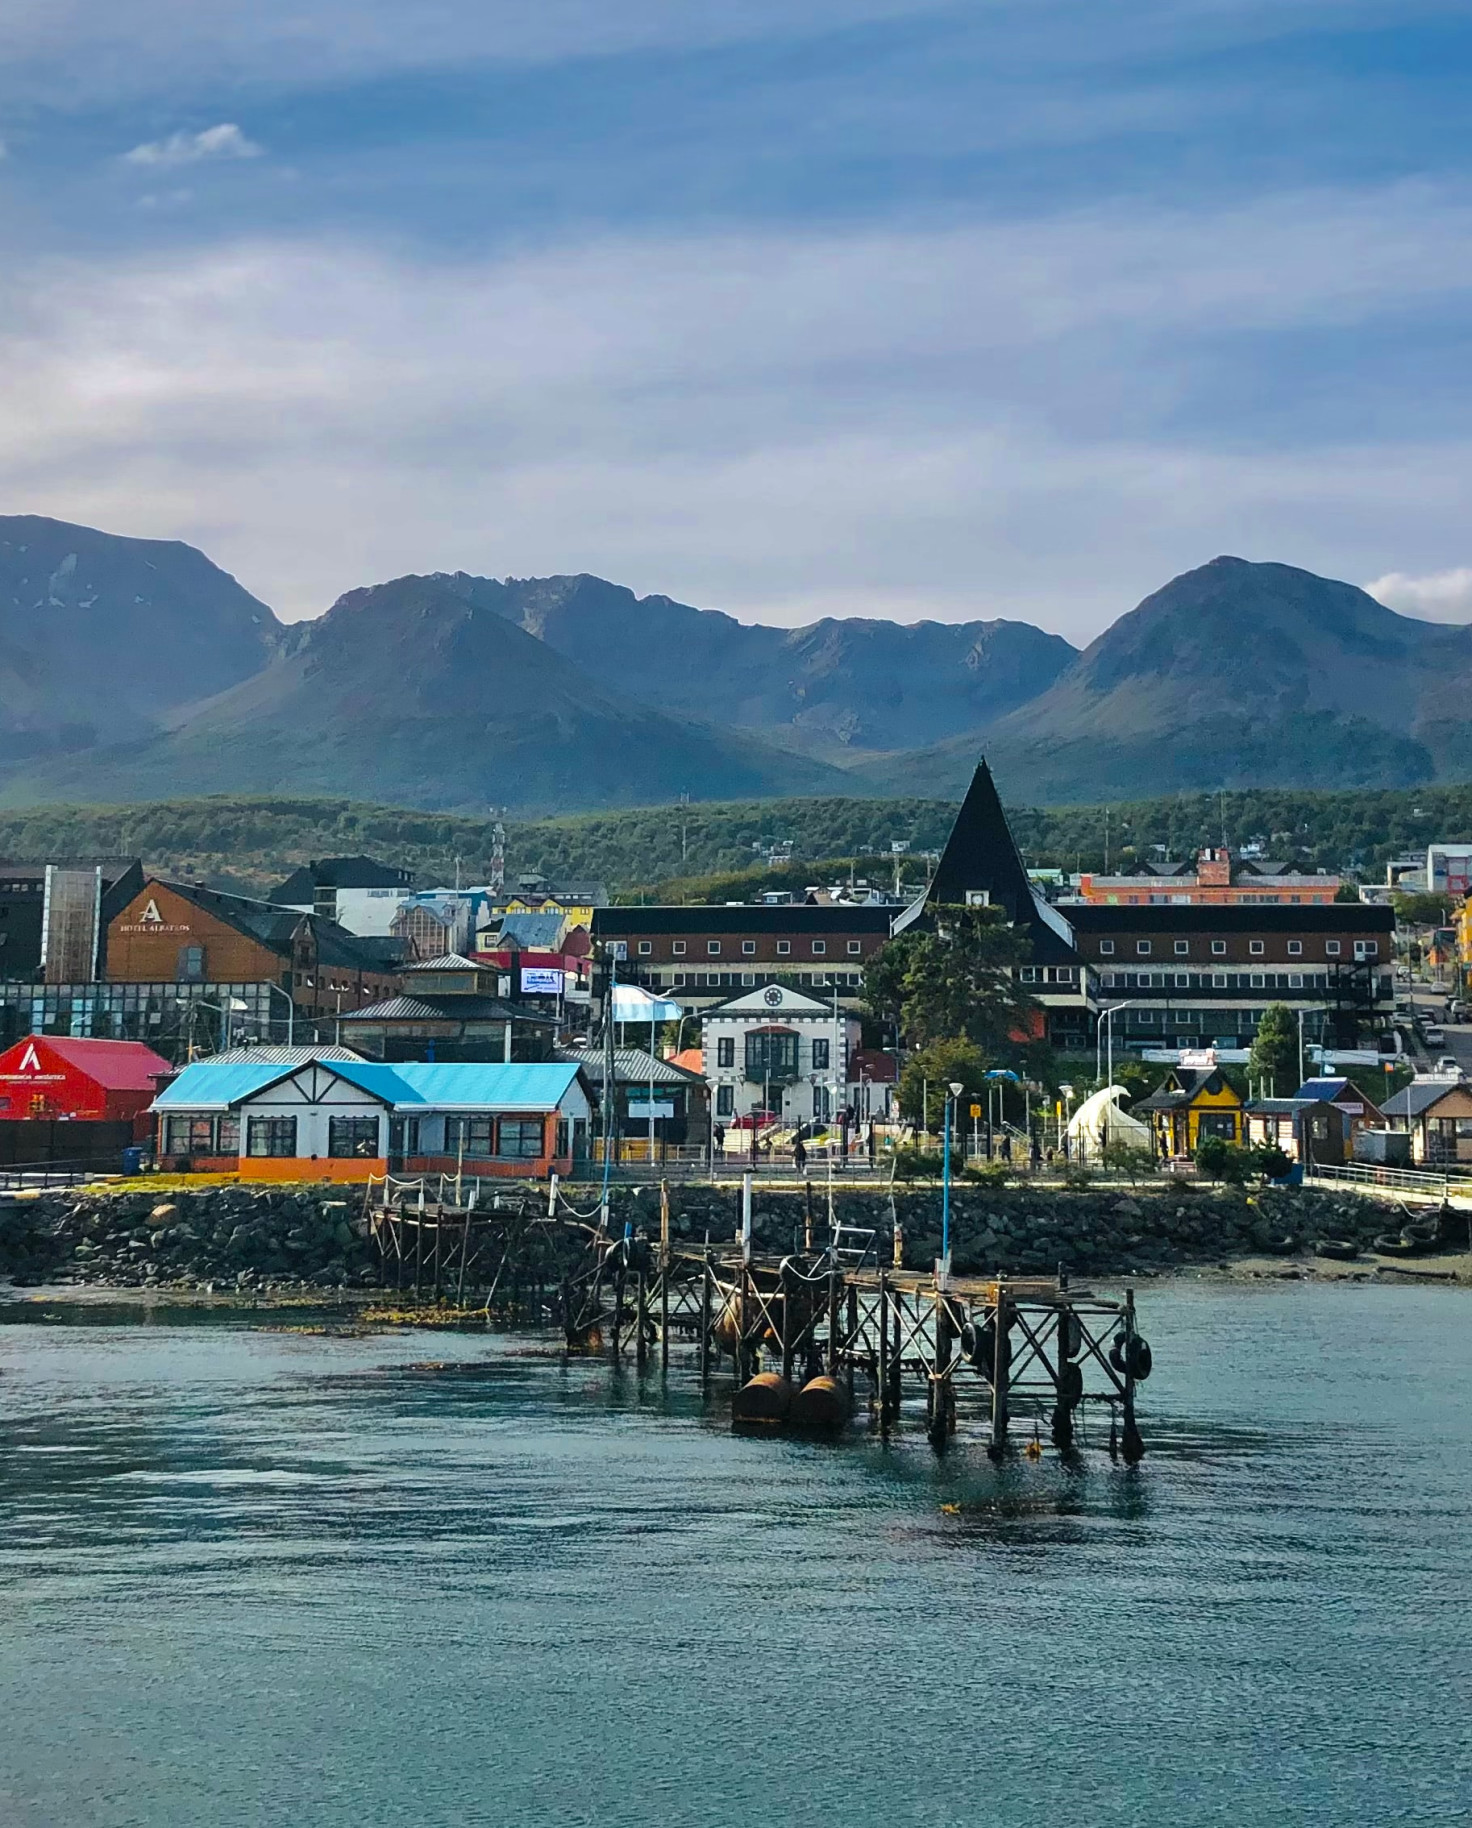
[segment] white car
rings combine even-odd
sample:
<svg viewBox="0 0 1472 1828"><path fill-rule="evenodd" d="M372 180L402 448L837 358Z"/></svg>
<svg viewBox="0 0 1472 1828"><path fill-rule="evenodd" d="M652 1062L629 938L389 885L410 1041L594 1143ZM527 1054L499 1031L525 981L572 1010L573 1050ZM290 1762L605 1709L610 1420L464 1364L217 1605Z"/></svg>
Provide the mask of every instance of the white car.
<svg viewBox="0 0 1472 1828"><path fill-rule="evenodd" d="M1435 1070L1439 1074L1461 1075L1461 1067L1459 1062L1454 1056L1443 1056L1437 1061Z"/></svg>

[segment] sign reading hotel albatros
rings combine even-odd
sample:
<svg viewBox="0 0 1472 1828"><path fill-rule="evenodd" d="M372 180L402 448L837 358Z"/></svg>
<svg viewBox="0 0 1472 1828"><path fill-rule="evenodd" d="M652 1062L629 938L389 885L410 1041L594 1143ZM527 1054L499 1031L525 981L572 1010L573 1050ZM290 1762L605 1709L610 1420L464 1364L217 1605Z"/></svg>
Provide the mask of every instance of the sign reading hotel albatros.
<svg viewBox="0 0 1472 1828"><path fill-rule="evenodd" d="M120 933L155 934L186 934L193 931L189 924L167 921L159 909L155 898L150 896L136 921L119 923L116 930Z"/></svg>

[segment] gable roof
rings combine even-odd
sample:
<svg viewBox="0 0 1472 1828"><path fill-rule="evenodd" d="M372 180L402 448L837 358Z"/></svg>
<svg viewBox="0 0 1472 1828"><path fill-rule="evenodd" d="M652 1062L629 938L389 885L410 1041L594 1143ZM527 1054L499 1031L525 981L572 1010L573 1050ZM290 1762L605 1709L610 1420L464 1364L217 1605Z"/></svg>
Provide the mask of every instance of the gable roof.
<svg viewBox="0 0 1472 1828"><path fill-rule="evenodd" d="M1146 1110L1172 1110L1188 1105L1204 1092L1220 1090L1236 1093L1218 1067L1198 1068L1177 1068L1172 1069L1157 1090L1134 1105L1135 1112Z"/></svg>
<svg viewBox="0 0 1472 1828"><path fill-rule="evenodd" d="M1460 1092L1466 1094L1469 1088L1463 1080L1415 1080L1409 1085L1386 1099L1381 1108L1383 1116L1413 1118L1421 1116L1449 1095Z"/></svg>
<svg viewBox="0 0 1472 1828"><path fill-rule="evenodd" d="M413 872L379 862L365 855L358 855L317 860L295 870L268 895L271 902L279 904L311 905L316 886L339 888L394 888L409 892L414 882Z"/></svg>
<svg viewBox="0 0 1472 1828"><path fill-rule="evenodd" d="M973 778L952 827L935 873L924 896L893 921L893 931L897 934L937 907L966 905L968 894L985 891L991 904L1002 908L1009 922L1031 941L1033 962L1049 964L1078 962L1070 922L1032 889L985 758L978 761Z"/></svg>
<svg viewBox="0 0 1472 1828"><path fill-rule="evenodd" d="M33 1044L43 1053L49 1051L106 1089L116 1091L154 1092L158 1076L173 1073L174 1067L145 1044L137 1041L38 1035L18 1041L9 1054Z"/></svg>
<svg viewBox="0 0 1472 1828"><path fill-rule="evenodd" d="M360 939L333 921L294 908L277 906L270 902L162 878L150 877L148 883L154 882L284 958L290 957L294 936L305 922L314 935L321 964L391 974L395 965L384 957L384 941Z"/></svg>
<svg viewBox="0 0 1472 1828"><path fill-rule="evenodd" d="M702 1074L678 1063L652 1055L647 1049L617 1048L614 1052L614 1084L684 1086L704 1083ZM595 1047L565 1047L555 1050L559 1059L580 1065L592 1085L601 1086L604 1075L604 1054L601 1048Z"/></svg>
<svg viewBox="0 0 1472 1828"><path fill-rule="evenodd" d="M287 1066L266 1062L224 1063L212 1060L191 1063L154 1102L154 1110L227 1110L293 1077L305 1066L314 1066L362 1090L392 1109L479 1110L542 1112L555 1110L575 1082L581 1081L585 1094L590 1089L578 1063L418 1063L386 1064L357 1060L326 1059L314 1055L311 1060Z"/></svg>
<svg viewBox="0 0 1472 1828"><path fill-rule="evenodd" d="M701 1013L703 1019L719 1016L749 1014L765 1016L822 1016L832 1020L834 1012L833 1003L784 984L772 984L767 986L748 988L733 996L706 1007Z"/></svg>

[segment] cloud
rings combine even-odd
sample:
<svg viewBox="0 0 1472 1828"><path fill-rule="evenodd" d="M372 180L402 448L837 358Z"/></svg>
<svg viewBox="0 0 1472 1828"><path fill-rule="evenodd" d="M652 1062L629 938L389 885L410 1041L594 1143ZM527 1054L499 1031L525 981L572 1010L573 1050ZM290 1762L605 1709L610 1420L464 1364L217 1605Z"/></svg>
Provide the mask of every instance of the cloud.
<svg viewBox="0 0 1472 1828"><path fill-rule="evenodd" d="M458 260L358 242L260 240L133 259L20 263L0 275L0 496L13 508L197 542L287 617L317 612L345 588L408 570L591 571L743 615L792 622L822 613L1026 617L1083 639L1177 571L1226 551L1363 577L1383 551L1443 548L1463 525L1468 440L1430 436L1419 399L1378 417L1373 437L1315 417L1317 379L1302 400L1284 393L1327 327L1351 330L1355 380L1372 374L1374 336L1398 348L1407 316L1462 315L1472 283L1472 208L1464 197L1408 185L1379 193L1306 192L1228 211L1106 210L920 229L618 236ZM1264 435L1235 397L1269 393L1291 407ZM1271 359L1286 336L1295 362Z"/></svg>
<svg viewBox="0 0 1472 1828"><path fill-rule="evenodd" d="M1434 622L1461 624L1472 622L1472 567L1458 567L1418 577L1398 572L1388 573L1365 585L1366 591L1387 606L1403 614Z"/></svg>
<svg viewBox="0 0 1472 1828"><path fill-rule="evenodd" d="M138 145L122 156L125 162L147 168L174 167L216 159L237 160L262 156L263 148L246 137L237 124L222 123L195 133L179 131L162 140Z"/></svg>

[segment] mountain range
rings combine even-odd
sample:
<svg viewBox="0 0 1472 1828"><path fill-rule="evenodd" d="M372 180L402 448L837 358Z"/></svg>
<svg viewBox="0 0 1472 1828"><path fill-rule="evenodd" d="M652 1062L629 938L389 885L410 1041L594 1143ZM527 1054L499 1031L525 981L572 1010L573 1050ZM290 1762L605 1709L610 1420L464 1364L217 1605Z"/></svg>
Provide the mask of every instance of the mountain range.
<svg viewBox="0 0 1472 1828"><path fill-rule="evenodd" d="M196 549L23 516L0 518L0 801L11 806L65 800L135 801L201 793L320 792L446 809L504 805L521 812L791 794L959 796L983 748L1010 802L1063 803L1222 786L1400 786L1472 775L1472 630L1403 618L1357 588L1284 565L1221 557L1166 584L1082 651L1020 620L908 624L833 617L794 631L757 625L585 576L497 580L460 573L411 576L349 592L317 619L288 626Z"/></svg>

